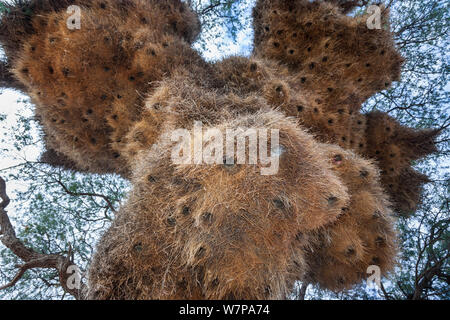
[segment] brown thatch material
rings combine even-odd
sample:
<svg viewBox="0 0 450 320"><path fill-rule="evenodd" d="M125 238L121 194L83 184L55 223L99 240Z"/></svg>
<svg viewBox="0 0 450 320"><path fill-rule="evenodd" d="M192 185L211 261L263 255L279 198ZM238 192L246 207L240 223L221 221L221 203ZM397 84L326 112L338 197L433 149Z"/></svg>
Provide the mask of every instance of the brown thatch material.
<svg viewBox="0 0 450 320"><path fill-rule="evenodd" d="M393 81L399 80L401 67L403 59L394 47L391 32L383 29L379 30L370 30L366 24L368 16L363 16L354 18L343 14L340 9L331 3L318 1L311 2L307 0L294 1L276 0L259 0L253 12L255 33L254 44L254 55L264 57L282 63L289 67L296 79L296 83L304 90L314 95L314 99L320 101L325 107L339 109L339 104L347 104L349 100L355 103L355 108L350 111L357 111L361 103L378 91L388 88ZM387 23L389 13L385 12L383 23Z"/></svg>
<svg viewBox="0 0 450 320"><path fill-rule="evenodd" d="M321 229L312 236L306 259L310 264L309 273L307 277L308 281L319 283L322 287L337 291L350 288L356 283L361 281L369 276L367 272L369 266L374 265L379 266L382 276L392 270L395 263L395 258L397 250L396 236L390 204L381 186L377 169L372 162L363 159L353 153L332 145L323 145L333 165L334 170L348 188L350 196L350 202L337 221Z"/></svg>
<svg viewBox="0 0 450 320"><path fill-rule="evenodd" d="M36 107L36 113L43 125L49 147L57 150L76 163L79 169L97 173L117 172L127 176L128 168L120 153L112 145L122 138L133 122L140 118L142 100L152 87L150 83L185 68L200 77L203 69L197 66L203 63L198 56L181 37L196 31L197 19L185 6L174 0L156 4L152 1L128 1L122 5L116 1L109 0L96 3L91 1L68 1L81 5L87 4L82 11L82 26L80 30L67 29L68 14L64 11L51 10L52 3L33 1L26 5L33 13L31 21L18 19L19 8L13 10L3 18L2 25L8 39L3 41L5 48L10 47L9 42L23 42L21 51L15 50L8 57L14 63L13 73L26 87ZM16 24L22 21L27 32L16 40L9 30L16 31L20 29Z"/></svg>
<svg viewBox="0 0 450 320"><path fill-rule="evenodd" d="M414 212L420 202L420 198L423 184L428 182L428 178L422 174L415 171L412 167L412 162L437 151L435 140L440 131L431 129L419 130L409 128L398 123L396 120L381 112L372 112L367 115L367 125L366 138L368 142L368 147L365 152L365 155L377 160L382 174L382 182L384 187L389 194L397 212L403 215L408 215Z"/></svg>
<svg viewBox="0 0 450 320"><path fill-rule="evenodd" d="M133 190L112 225L99 242L89 273L89 298L96 299L251 299L284 298L296 280L307 280L333 290L347 289L364 279L368 265L377 264L385 274L393 269L396 255L396 238L388 194L395 208L402 212L415 210L426 177L411 169L411 162L435 151L434 139L438 131L405 128L383 113L360 114L360 106L367 98L399 79L402 61L388 30L369 30L365 24L366 17L351 17L344 14L365 1L311 1L258 0L254 12L255 46L252 58L231 57L212 64L205 62L191 46L200 29L197 16L180 0L20 0L3 15L0 25L0 41L9 59L1 73L16 80L32 98L48 150L41 159L55 166L96 173L117 173L131 179ZM240 127L280 129L281 159L278 174L261 176L260 165L175 165L169 157L174 144L168 139L173 129L191 129L195 121L201 121L205 128L231 129ZM72 3L82 6L82 30L68 30L66 7ZM386 11L382 19L388 23Z"/></svg>
<svg viewBox="0 0 450 320"><path fill-rule="evenodd" d="M96 10L104 15L112 14L117 17L126 17L130 15L138 14L137 18L140 23L147 24L152 24L149 19L154 17L151 12L145 12L145 10L162 13L159 18L166 21L158 21L162 32L175 33L190 43L194 42L200 31L200 23L198 17L189 9L187 5L177 0L59 0L14 0L10 3L4 3L5 10L2 12L0 30L0 41L9 58L13 59L22 48L22 45L28 40L30 36L42 29L43 25L36 25L36 20L40 21L45 25L46 15L60 11L65 11L70 5L79 5L84 10ZM36 18L40 16L44 16L41 18ZM110 10L114 10L113 14Z"/></svg>
<svg viewBox="0 0 450 320"><path fill-rule="evenodd" d="M218 127L233 129L241 127L280 129L280 142L283 152L280 161L280 172L274 176L262 176L259 165L173 165L170 156L173 144L162 138L150 151L145 151L135 169L132 182L136 187L115 223L101 241L91 271L92 298L108 298L112 289L119 284L124 298L195 298L200 291L203 298L222 299L226 298L247 299L283 298L294 285L288 271L295 265L305 265L302 252L298 249L292 257L294 242L299 232L306 233L335 221L347 204L346 188L331 171L331 166L322 149L313 138L279 113L268 110L261 104L257 112L247 116L238 114L221 123ZM206 103L179 109L181 119L201 120L212 101ZM210 99L218 100L222 107L236 105L240 101L229 99L222 100L210 95ZM112 261L121 267L115 272L111 268ZM187 281L189 290L183 291ZM179 106L185 102L179 97ZM206 98L197 97L196 102Z"/></svg>
<svg viewBox="0 0 450 320"><path fill-rule="evenodd" d="M56 167L62 168L68 170L77 170L77 166L69 159L63 155L52 149L47 148L45 152L43 152L40 158L40 162L42 162L51 166Z"/></svg>

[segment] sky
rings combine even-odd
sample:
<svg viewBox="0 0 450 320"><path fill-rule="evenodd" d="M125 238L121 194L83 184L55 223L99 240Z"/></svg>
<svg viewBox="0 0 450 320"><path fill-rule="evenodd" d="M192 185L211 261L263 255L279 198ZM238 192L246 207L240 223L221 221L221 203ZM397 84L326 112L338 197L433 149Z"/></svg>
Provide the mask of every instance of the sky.
<svg viewBox="0 0 450 320"><path fill-rule="evenodd" d="M26 97L20 93L12 90L4 90L0 94L0 115L6 116L6 119L0 123L0 174L1 176L4 169L18 165L26 160L31 161L35 161L38 159L41 152L41 147L39 144L30 146L25 148L19 152L15 152L11 146L15 140L11 138L11 134L18 134L17 127L19 123L18 119L20 116L31 117L32 113L23 101ZM9 194L13 195L16 190L23 190L24 186L18 181L8 181L7 186ZM33 131L37 137L38 135L38 130L34 129Z"/></svg>

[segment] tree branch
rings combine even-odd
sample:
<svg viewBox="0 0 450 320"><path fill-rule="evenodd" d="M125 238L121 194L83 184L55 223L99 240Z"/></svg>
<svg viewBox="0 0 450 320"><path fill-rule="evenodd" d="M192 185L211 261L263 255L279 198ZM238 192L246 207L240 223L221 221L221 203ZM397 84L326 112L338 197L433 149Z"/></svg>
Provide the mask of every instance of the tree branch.
<svg viewBox="0 0 450 320"><path fill-rule="evenodd" d="M26 247L21 240L17 238L16 234L5 209L9 205L10 200L6 192L6 183L0 176L0 197L2 201L0 204L0 228L1 242L8 248L25 263L17 266L19 270L13 279L7 284L0 287L1 290L12 287L21 279L27 270L37 268L54 269L58 270L60 283L65 292L69 293L77 299L83 299L86 288L85 284L80 282L79 288L74 288L68 284L72 274L68 274L68 268L74 266L72 249L69 245L68 255L64 256L59 254L45 254L39 253L30 248Z"/></svg>
<svg viewBox="0 0 450 320"><path fill-rule="evenodd" d="M93 193L85 193L87 192L81 193L73 192L68 189L67 186L65 186L63 182L62 182L58 179L56 179L56 181L63 189L66 193L72 196L77 196L75 197L81 196L98 197L103 199L107 204L107 205L113 213L116 213L116 211L110 199L106 196L101 194Z"/></svg>

